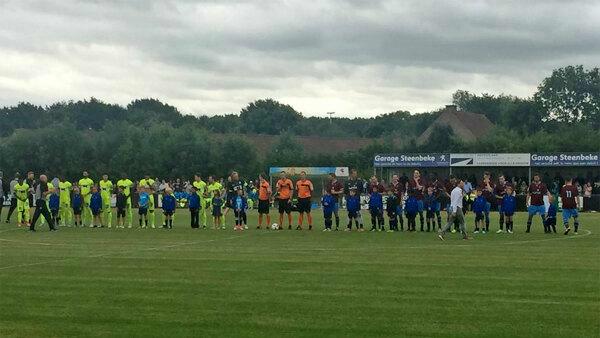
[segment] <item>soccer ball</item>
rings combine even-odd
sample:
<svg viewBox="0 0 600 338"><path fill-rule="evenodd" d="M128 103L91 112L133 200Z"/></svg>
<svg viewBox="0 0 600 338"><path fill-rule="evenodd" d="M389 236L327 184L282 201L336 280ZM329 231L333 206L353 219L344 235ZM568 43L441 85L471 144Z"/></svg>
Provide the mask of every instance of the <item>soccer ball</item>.
<svg viewBox="0 0 600 338"><path fill-rule="evenodd" d="M273 230L277 230L279 229L279 225L277 223L273 223L271 226L272 231Z"/></svg>

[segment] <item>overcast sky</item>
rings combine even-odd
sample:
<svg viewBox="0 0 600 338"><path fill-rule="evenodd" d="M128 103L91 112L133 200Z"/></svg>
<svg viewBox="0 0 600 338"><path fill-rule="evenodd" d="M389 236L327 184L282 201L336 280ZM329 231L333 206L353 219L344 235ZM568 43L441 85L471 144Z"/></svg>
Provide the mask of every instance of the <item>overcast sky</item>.
<svg viewBox="0 0 600 338"><path fill-rule="evenodd" d="M459 89L480 93L507 93L525 97L533 94L539 82L555 68L572 64L596 66L600 63L600 1L383 1L369 0L337 1L331 0L241 1L108 1L50 1L0 0L0 106L26 101L40 104L96 97L107 102L125 104L136 98L154 97L178 107L183 113L196 114L236 113L249 102L268 97L290 104L305 115L325 116L327 111L335 111L340 116L370 116L400 110L417 113L433 110L450 102L452 93Z"/></svg>

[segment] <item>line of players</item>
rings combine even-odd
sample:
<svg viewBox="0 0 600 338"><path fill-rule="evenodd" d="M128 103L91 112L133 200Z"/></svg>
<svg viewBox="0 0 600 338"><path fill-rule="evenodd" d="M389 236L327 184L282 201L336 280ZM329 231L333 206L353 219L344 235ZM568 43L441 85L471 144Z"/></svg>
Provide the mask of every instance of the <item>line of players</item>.
<svg viewBox="0 0 600 338"><path fill-rule="evenodd" d="M414 170L412 178L405 183L401 182L398 175L394 175L390 184L386 188L373 176L363 192L365 185L358 177L356 170L351 170L349 178L344 186L334 174L330 174L321 202L325 220L325 231L331 231L335 219L335 230L339 230L340 221L339 208L341 197L345 194L348 222L345 230L350 231L354 223L358 231L365 231L360 211L362 202L360 196L365 192L368 196L368 208L371 218L371 231L385 231L384 210L389 220L389 231L398 231L404 229L403 212L408 222L407 231L416 231L416 218L419 217L421 231L434 231L442 229L441 202L444 197L451 199L450 192L460 184L461 202L459 207L463 213L462 199L464 200L464 181L451 177L446 183L434 178L428 181L422 179L419 170ZM481 184L475 188L476 196L473 202L472 209L475 214L475 233L489 233L491 207L495 203L499 213L499 228L496 233L513 233L514 226L513 216L517 208L514 187L506 181L503 175L499 175L497 183L492 182L490 173L485 171ZM309 229L312 229L312 218L310 213L311 195L314 189L312 184L303 171L295 185L283 171L276 185L275 198L278 202L279 224L283 225L283 216L285 212L288 217L288 229L292 229L291 202L295 186L298 195L297 209L299 213L297 229L302 229L304 216L307 215ZM534 215L540 214L545 233L556 232L556 222L557 212L553 197L540 179L540 175L536 173L528 189L526 200L528 216L526 233L530 232ZM570 232L569 220L573 217L575 234L579 229L578 214L578 191L569 177L560 191L564 231L565 235ZM262 177L259 189L259 220L258 229L262 227L263 213L267 218L267 225L270 221L268 206L271 193L269 183ZM452 220L452 206L449 202L446 207L448 221ZM455 223L452 232L460 231L459 222ZM547 210L544 199L547 195L549 205ZM385 209L383 194L386 194L385 205ZM423 229L426 222L427 230Z"/></svg>
<svg viewBox="0 0 600 338"><path fill-rule="evenodd" d="M359 231L365 231L361 214L361 195L368 194L368 208L371 215L372 231L384 231L384 209L389 219L389 231L404 230L403 210L408 222L407 230L415 232L417 215L420 221L420 230L424 232L424 219L429 231L442 228L441 201L458 184L457 180L453 178L444 183L434 178L427 182L422 179L419 171L415 170L411 179L403 184L395 174L389 186L385 187L373 176L367 185L358 176L356 170L351 170L349 178L343 185L332 172L325 187L322 203L325 219L325 231L331 231L334 219L337 231L340 225L339 208L341 198L345 195L348 218L347 230L351 230L353 221ZM14 198L7 220L16 207L19 226L28 225L34 232L36 222L42 215L53 231L61 222L64 226L74 218L75 226L87 223L91 226L112 226L111 195L116 192L117 227L132 226L132 182L124 174L115 187L105 174L96 186L85 170L76 188L68 181L60 180L57 189L41 174L39 182L33 183L33 173L29 172L26 180L16 176L11 185ZM192 228L199 228L201 219L206 229L208 209L212 209L213 225L224 229L222 207L225 206L225 216L230 209L234 211L236 221L235 230L247 229L246 210L248 206L244 191L244 183L234 171L228 179L226 192L220 183L210 175L206 184L197 173L192 184L194 193L188 201ZM312 229L311 202L314 186L303 171L295 185L283 171L276 185L275 195L264 175L260 176L258 200L258 230L262 227L265 216L267 228L271 221L269 211L272 197L278 202L279 223L282 227L285 213L288 219L288 229L292 229L292 198L296 190L298 198L297 209L299 213L296 229L302 229L305 215L308 225ZM512 233L513 226L512 216L516 208L513 187L500 175L496 184L492 183L490 174L486 172L483 177L482 184L476 188L477 196L472 204L476 216L475 233L489 231L489 215L494 198L500 214L499 234L505 224L507 232ZM539 214L542 218L545 232L556 232L556 209L552 202L547 212L543 196L553 199L540 179L539 174L535 174L527 193L528 219L526 232L530 232L533 216ZM138 184L139 227L155 227L154 180L147 175ZM561 189L561 199L563 203L563 222L566 234L570 231L569 219L574 218L575 233L578 229L577 198L578 192L570 178ZM172 191L168 186L162 194L163 227L171 227L176 204ZM33 220L29 222L30 207L34 198L36 202ZM446 210L450 220L451 207L448 203ZM387 195L385 209L383 194ZM453 233L459 228L456 223Z"/></svg>

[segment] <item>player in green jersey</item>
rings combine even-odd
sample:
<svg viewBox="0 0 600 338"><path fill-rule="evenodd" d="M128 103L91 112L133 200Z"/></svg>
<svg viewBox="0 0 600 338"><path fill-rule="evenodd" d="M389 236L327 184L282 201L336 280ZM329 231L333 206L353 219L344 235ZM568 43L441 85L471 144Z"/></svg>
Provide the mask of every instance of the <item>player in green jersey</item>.
<svg viewBox="0 0 600 338"><path fill-rule="evenodd" d="M102 200L102 224L106 224L108 228L112 228L112 216L111 199L113 191L113 183L109 179L108 174L103 174L101 182L100 180L99 184Z"/></svg>
<svg viewBox="0 0 600 338"><path fill-rule="evenodd" d="M87 171L82 171L83 178L79 180L78 184L80 189L80 192L82 196L83 203L82 210L82 226L85 226L86 220L89 222L89 226L92 227L92 213L90 208L91 194L91 189L94 184L93 180L89 178L89 175Z"/></svg>

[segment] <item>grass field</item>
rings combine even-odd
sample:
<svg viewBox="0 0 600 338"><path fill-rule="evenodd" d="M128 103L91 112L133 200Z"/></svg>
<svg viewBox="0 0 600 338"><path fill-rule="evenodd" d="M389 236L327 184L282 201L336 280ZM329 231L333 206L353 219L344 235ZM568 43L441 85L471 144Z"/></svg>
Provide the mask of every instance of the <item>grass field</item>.
<svg viewBox="0 0 600 338"><path fill-rule="evenodd" d="M514 235L496 233L473 235L472 241L461 241L458 235L449 235L444 243L430 233L324 233L320 231L256 231L190 230L187 211L179 210L174 230L62 228L55 234L40 226L38 233L30 233L11 224L0 224L0 337L188 336L251 337L314 336L471 337L600 337L600 214L582 214L579 235L545 235L537 218L532 234L524 234L525 214L517 215ZM315 210L317 229L323 228L320 212ZM493 214L492 229L497 230L497 215ZM473 218L468 215L469 230L473 229ZM255 224L256 214L250 214L250 225Z"/></svg>

